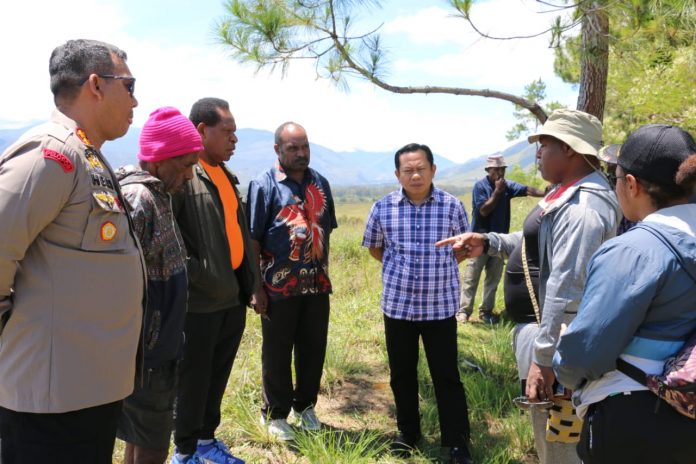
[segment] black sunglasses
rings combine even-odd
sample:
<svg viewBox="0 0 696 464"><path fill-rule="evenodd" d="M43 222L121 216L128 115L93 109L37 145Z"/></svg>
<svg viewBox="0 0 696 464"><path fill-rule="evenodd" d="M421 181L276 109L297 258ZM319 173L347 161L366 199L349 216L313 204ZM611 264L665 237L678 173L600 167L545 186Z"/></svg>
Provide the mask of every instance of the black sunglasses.
<svg viewBox="0 0 696 464"><path fill-rule="evenodd" d="M119 76L111 75L95 74L100 78L120 80L124 81L125 87L129 93L133 98L134 93L134 89L136 78L128 76ZM87 75L80 83L81 86L90 78Z"/></svg>

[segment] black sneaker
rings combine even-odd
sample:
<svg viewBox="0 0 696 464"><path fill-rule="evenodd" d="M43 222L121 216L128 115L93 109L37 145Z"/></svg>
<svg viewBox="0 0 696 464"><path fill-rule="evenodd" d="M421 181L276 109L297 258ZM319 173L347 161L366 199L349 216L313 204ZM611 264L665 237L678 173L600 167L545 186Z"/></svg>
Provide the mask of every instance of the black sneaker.
<svg viewBox="0 0 696 464"><path fill-rule="evenodd" d="M414 439L409 439L402 434L399 434L397 438L390 444L390 453L395 457L403 459L409 458L412 454L420 437L420 435Z"/></svg>
<svg viewBox="0 0 696 464"><path fill-rule="evenodd" d="M473 464L473 460L471 458L468 448L465 446L461 446L457 447L452 447L450 451L450 464Z"/></svg>
<svg viewBox="0 0 696 464"><path fill-rule="evenodd" d="M491 313L487 313L485 314L481 314L479 317L482 323L487 324L493 325L499 323L500 319L497 315Z"/></svg>

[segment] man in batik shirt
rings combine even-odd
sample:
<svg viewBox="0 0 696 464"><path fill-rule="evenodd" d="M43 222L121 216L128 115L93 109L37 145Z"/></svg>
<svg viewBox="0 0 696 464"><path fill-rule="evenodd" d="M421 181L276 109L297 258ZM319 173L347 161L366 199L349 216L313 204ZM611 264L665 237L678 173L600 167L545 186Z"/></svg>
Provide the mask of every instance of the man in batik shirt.
<svg viewBox="0 0 696 464"><path fill-rule="evenodd" d="M276 130L274 149L278 156L277 164L249 184L247 207L252 244L259 255L262 286L253 299L256 311L262 315L262 367L264 404L262 410L262 422L267 425L270 434L282 440L292 440L294 433L286 420L292 408L300 426L306 430L319 430L320 424L314 411L320 384L326 348L329 316L329 296L331 289L328 271L329 235L337 227L334 205L328 181L309 166L310 158L310 147L305 129L297 123L286 122ZM293 388L291 364L294 349L296 383Z"/></svg>

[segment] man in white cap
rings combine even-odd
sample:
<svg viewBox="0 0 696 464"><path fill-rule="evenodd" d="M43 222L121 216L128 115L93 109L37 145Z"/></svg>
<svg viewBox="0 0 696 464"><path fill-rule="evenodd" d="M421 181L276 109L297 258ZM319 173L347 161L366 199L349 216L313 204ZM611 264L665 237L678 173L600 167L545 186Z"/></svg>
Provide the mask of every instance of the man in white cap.
<svg viewBox="0 0 696 464"><path fill-rule="evenodd" d="M463 250L470 258L484 254L508 257L506 273L506 309L516 323L513 342L522 387L528 397L537 453L542 464L580 464L573 441L579 439L579 423L575 415L576 432L561 433L552 427L547 431L548 412L533 405L538 402L550 400L560 404L565 392L557 392L552 363L562 324L569 324L575 317L582 297L588 261L602 243L615 235L620 213L616 197L605 177L599 171L598 151L602 144L602 124L596 117L577 110L555 110L538 133L528 137L530 143L539 142L537 157L542 177L555 186L528 215L524 222L523 231L511 234L487 233L467 233L439 242L438 246L453 244L455 250Z"/></svg>
<svg viewBox="0 0 696 464"><path fill-rule="evenodd" d="M510 200L515 197L528 196L542 197L544 191L504 179L507 165L501 153L487 157L485 166L486 176L475 183L472 192L472 231L484 233L489 232L508 233L510 225ZM501 277L504 265L504 258L485 254L468 260L462 282L460 305L458 320L462 322L467 322L471 316L482 271L485 269L485 276L482 301L479 307L479 318L481 322L493 324L498 322L498 316L493 313L497 288Z"/></svg>

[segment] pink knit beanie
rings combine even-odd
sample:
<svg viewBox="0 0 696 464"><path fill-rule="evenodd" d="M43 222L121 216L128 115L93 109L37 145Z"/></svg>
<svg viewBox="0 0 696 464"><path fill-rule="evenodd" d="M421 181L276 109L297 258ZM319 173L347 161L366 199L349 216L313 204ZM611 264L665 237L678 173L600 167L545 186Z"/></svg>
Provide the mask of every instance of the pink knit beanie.
<svg viewBox="0 0 696 464"><path fill-rule="evenodd" d="M180 113L175 107L162 107L151 113L141 132L139 141L140 147L138 159L149 162L155 162L199 151L204 149L200 135L191 121Z"/></svg>

